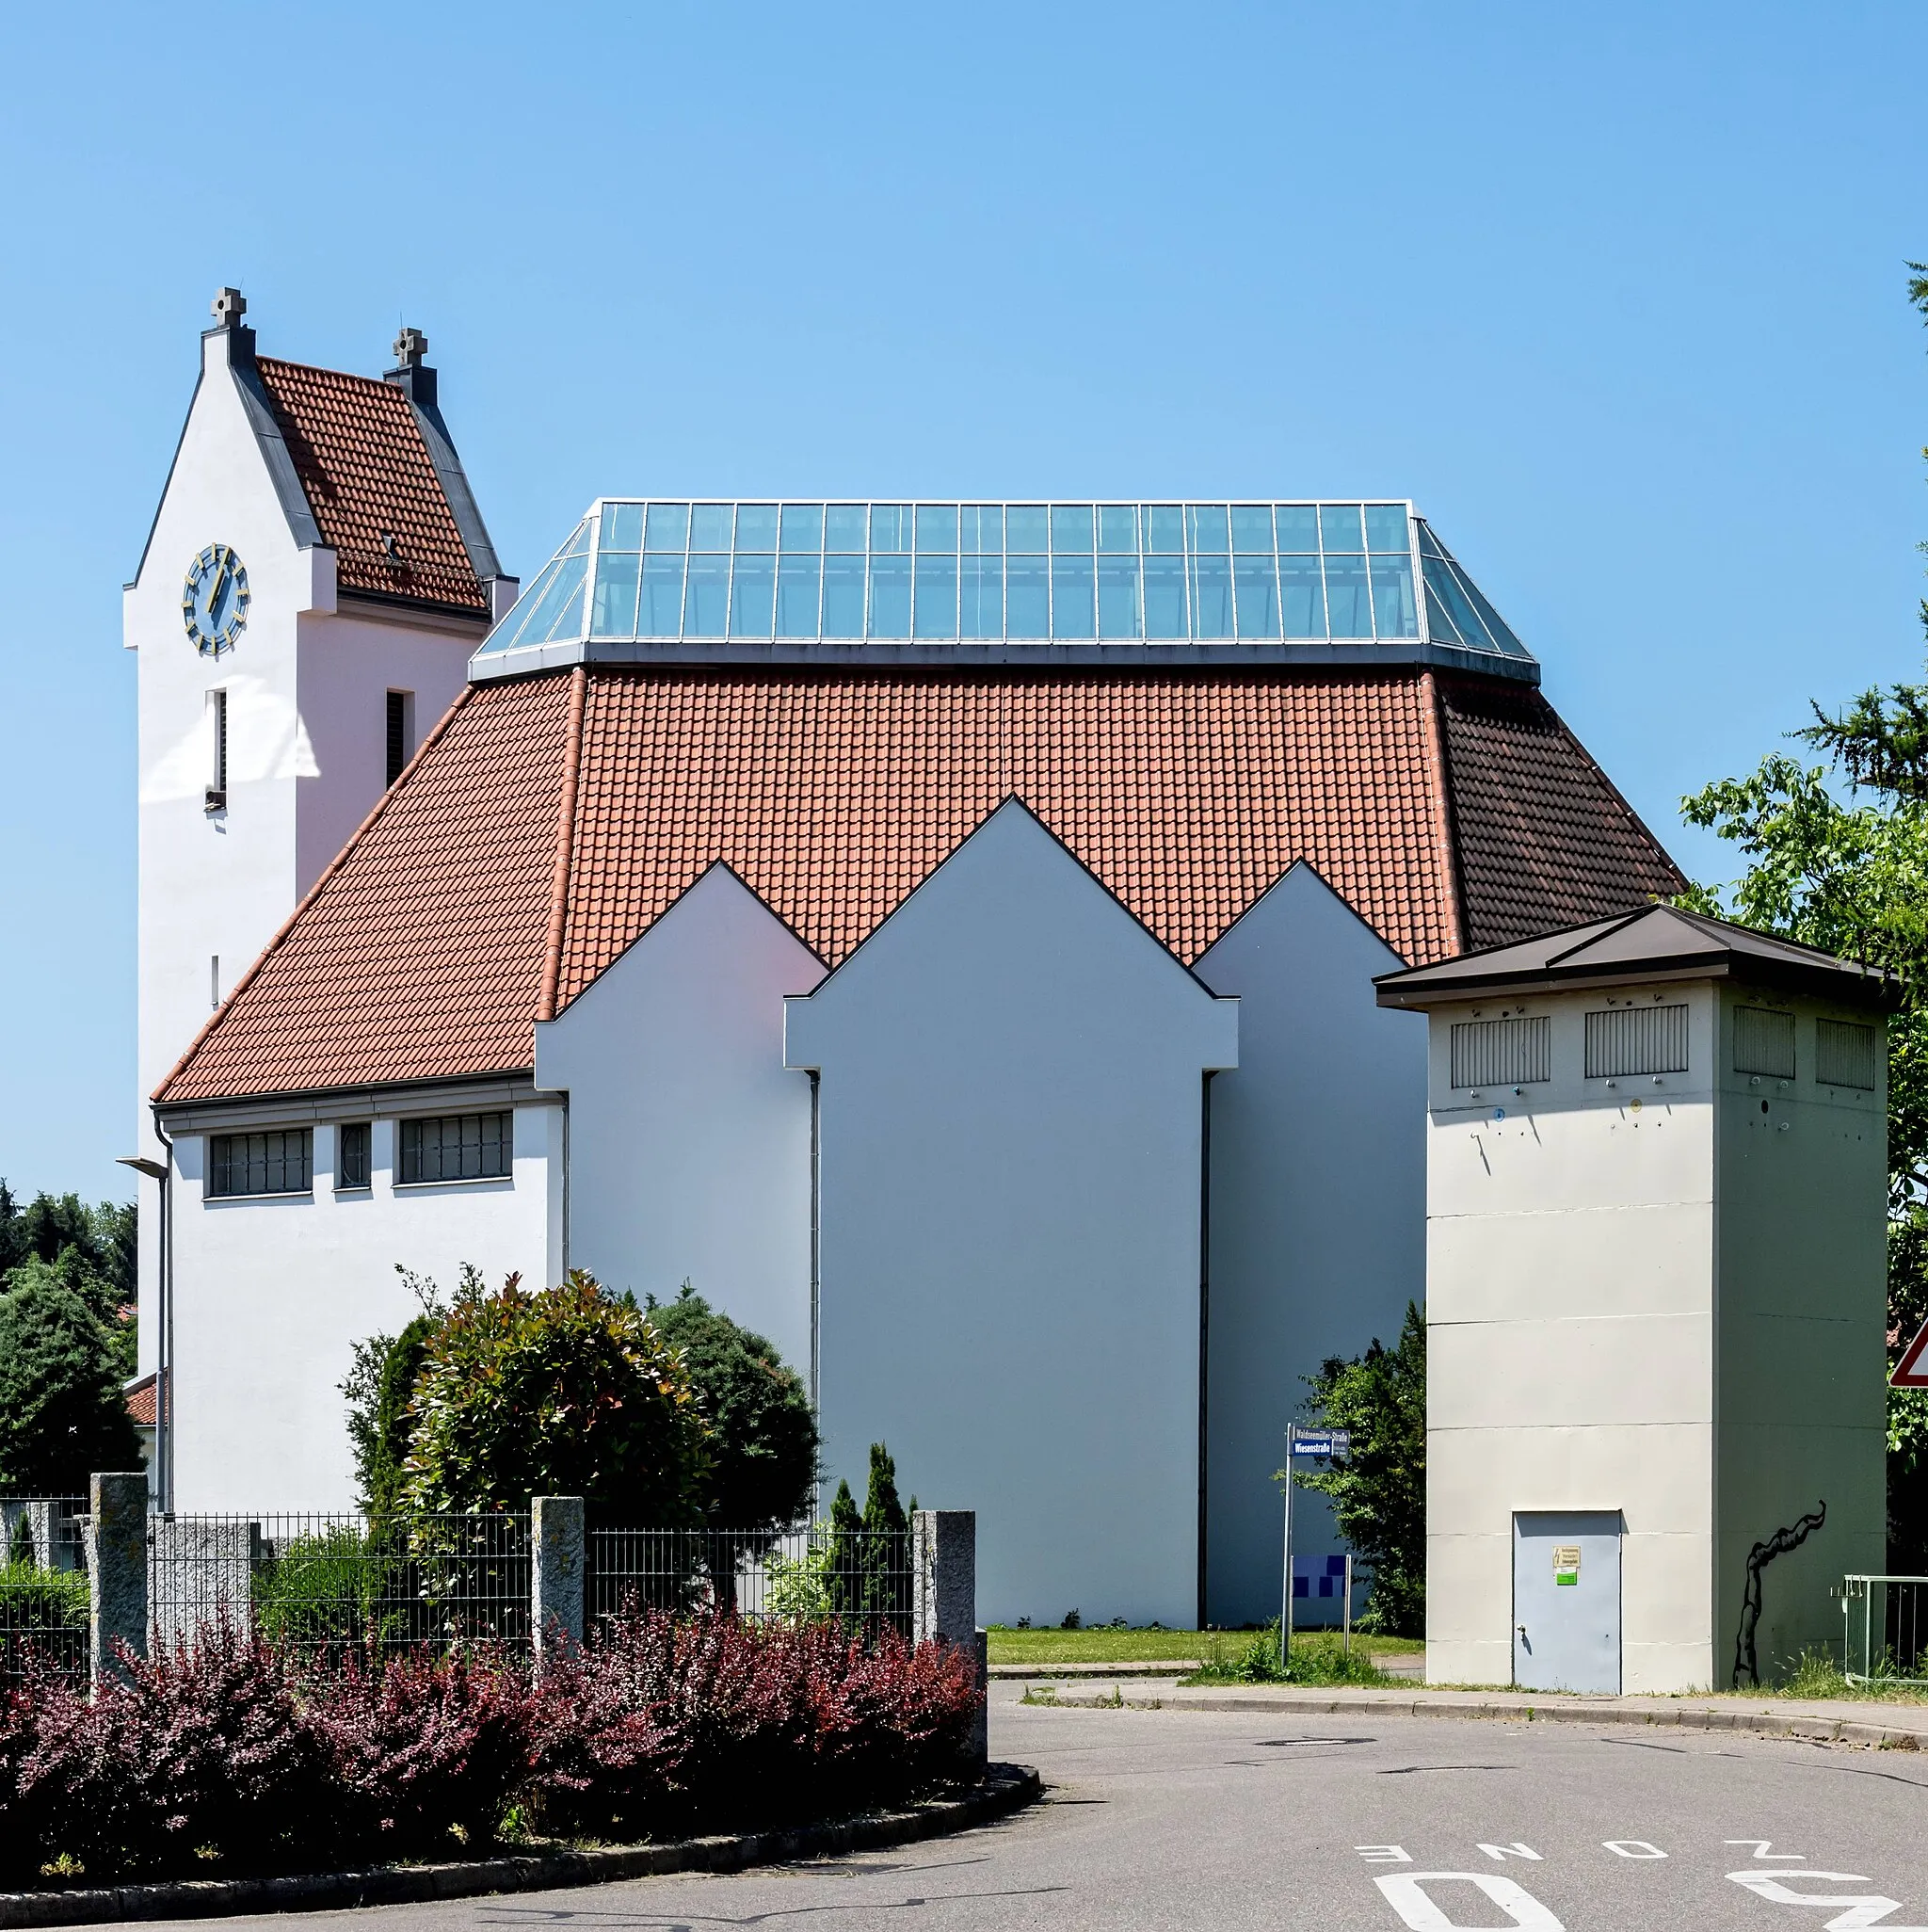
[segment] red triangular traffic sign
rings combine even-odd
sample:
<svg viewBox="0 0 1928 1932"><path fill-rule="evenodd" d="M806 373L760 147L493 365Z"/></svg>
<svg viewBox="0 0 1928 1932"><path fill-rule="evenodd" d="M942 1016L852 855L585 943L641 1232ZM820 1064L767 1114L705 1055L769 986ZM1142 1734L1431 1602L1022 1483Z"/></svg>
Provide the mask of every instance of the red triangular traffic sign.
<svg viewBox="0 0 1928 1932"><path fill-rule="evenodd" d="M1928 1389L1928 1322L1923 1327L1905 1349L1889 1379L1889 1386L1899 1389Z"/></svg>

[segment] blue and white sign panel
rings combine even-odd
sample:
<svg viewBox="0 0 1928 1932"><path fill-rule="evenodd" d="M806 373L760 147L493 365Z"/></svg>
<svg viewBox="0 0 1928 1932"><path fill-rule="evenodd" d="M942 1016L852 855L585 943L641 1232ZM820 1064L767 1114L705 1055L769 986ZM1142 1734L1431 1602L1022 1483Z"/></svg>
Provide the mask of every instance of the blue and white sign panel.
<svg viewBox="0 0 1928 1932"><path fill-rule="evenodd" d="M1290 1452L1293 1457L1306 1458L1327 1458L1348 1455L1350 1446L1349 1432L1344 1430L1317 1430L1302 1429L1294 1425L1291 1433Z"/></svg>

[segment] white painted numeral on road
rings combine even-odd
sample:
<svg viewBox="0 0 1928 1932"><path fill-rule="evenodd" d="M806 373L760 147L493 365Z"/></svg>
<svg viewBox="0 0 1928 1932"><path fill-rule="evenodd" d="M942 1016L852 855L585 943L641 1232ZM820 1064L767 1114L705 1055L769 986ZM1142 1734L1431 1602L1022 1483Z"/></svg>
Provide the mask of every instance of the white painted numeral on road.
<svg viewBox="0 0 1928 1932"><path fill-rule="evenodd" d="M1865 1928L1880 1926L1883 1932L1928 1932L1928 1928L1914 1926L1890 1926L1883 1924L1890 1913L1903 1908L1901 1903L1879 1894L1857 1896L1839 1892L1819 1894L1794 1891L1786 1881L1794 1879L1840 1884L1864 1884L1872 1882L1866 1876L1811 1870L1783 1873L1750 1871L1729 1873L1728 1878L1766 1900L1795 1905L1846 1908L1826 1923L1824 1932L1865 1932Z"/></svg>
<svg viewBox="0 0 1928 1932"><path fill-rule="evenodd" d="M1403 1873L1377 1876L1374 1881L1410 1932L1465 1932L1422 1888L1431 1883L1463 1883L1474 1886L1505 1913L1511 1924L1534 1932L1566 1932L1552 1912L1509 1877L1481 1873Z"/></svg>
<svg viewBox="0 0 1928 1932"><path fill-rule="evenodd" d="M1527 1860L1539 1861L1542 1856L1523 1843L1517 1842L1509 1845L1502 1845L1481 1843L1476 1847L1495 1861L1503 1861L1507 1857Z"/></svg>
<svg viewBox="0 0 1928 1932"><path fill-rule="evenodd" d="M1648 1842L1643 1841L1603 1841L1603 1847L1623 1858L1638 1860L1664 1860L1668 1855Z"/></svg>
<svg viewBox="0 0 1928 1932"><path fill-rule="evenodd" d="M1771 1841L1739 1839L1723 1842L1730 1845L1749 1845L1753 1847L1751 1855L1757 1863L1779 1860L1798 1863L1804 1861L1806 1854L1784 1854L1775 1853L1770 1850Z"/></svg>
<svg viewBox="0 0 1928 1932"><path fill-rule="evenodd" d="M1397 1845L1358 1845L1354 1848L1367 1862L1411 1862L1411 1857L1405 1849Z"/></svg>

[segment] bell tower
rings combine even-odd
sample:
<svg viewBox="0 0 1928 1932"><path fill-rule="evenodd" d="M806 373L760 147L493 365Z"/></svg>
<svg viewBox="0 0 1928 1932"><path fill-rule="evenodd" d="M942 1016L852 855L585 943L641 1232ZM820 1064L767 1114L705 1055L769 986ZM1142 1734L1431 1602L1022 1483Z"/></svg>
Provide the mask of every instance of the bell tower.
<svg viewBox="0 0 1928 1932"><path fill-rule="evenodd" d="M123 645L137 653L138 794L137 1144L144 1155L168 1163L147 1100L375 805L461 687L469 656L517 590L501 570L442 415L421 330L402 330L394 367L378 378L260 356L240 290L221 288L201 342L200 376L140 562L123 598ZM141 1370L163 1363L161 1182L142 1181Z"/></svg>

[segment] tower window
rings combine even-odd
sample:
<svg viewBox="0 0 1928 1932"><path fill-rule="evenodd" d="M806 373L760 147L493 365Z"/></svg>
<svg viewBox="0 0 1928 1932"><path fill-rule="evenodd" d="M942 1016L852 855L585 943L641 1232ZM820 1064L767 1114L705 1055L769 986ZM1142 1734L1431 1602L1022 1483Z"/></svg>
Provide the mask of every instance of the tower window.
<svg viewBox="0 0 1928 1932"><path fill-rule="evenodd" d="M205 809L210 812L225 809L228 780L228 694L224 688L208 693L208 705L212 742L212 761L205 798Z"/></svg>
<svg viewBox="0 0 1928 1932"><path fill-rule="evenodd" d="M385 784L393 786L407 764L410 753L412 693L392 690L386 694L386 768Z"/></svg>
<svg viewBox="0 0 1928 1932"><path fill-rule="evenodd" d="M370 1184L371 1149L371 1127L368 1121L342 1123L337 1132L337 1162L335 1184L338 1191L367 1188Z"/></svg>

